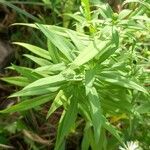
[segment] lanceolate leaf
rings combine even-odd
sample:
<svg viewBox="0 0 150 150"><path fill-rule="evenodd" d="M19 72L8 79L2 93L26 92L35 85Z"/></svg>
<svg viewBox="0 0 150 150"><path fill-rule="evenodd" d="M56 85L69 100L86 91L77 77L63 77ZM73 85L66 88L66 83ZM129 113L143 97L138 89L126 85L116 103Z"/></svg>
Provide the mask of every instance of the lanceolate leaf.
<svg viewBox="0 0 150 150"><path fill-rule="evenodd" d="M78 51L81 51L85 49L85 45L83 45L83 41L80 39L79 38L76 33L75 33L71 31L66 31L69 36L76 47L77 47Z"/></svg>
<svg viewBox="0 0 150 150"><path fill-rule="evenodd" d="M71 50L72 49L73 49L72 45L67 39L62 36L60 36L54 33L49 30L45 26L38 24L37 25L38 27L51 42L57 47L62 54L64 54L65 57L70 61L72 61L74 58L73 54Z"/></svg>
<svg viewBox="0 0 150 150"><path fill-rule="evenodd" d="M98 59L98 63L102 63L103 62L109 57L117 50L116 46L112 45L109 46L101 51L97 57Z"/></svg>
<svg viewBox="0 0 150 150"><path fill-rule="evenodd" d="M101 130L102 124L103 126L104 121L102 117L102 113L100 101L98 94L95 88L93 87L92 87L88 96L91 109L92 127L93 125L94 131L94 136L96 143L98 143L100 138Z"/></svg>
<svg viewBox="0 0 150 150"><path fill-rule="evenodd" d="M4 110L0 111L0 113L11 113L15 112L24 111L29 109L34 108L37 106L41 105L51 100L52 100L53 96L54 98L53 94L47 94L49 95L45 95L30 99L25 100L15 105L14 105L11 107Z"/></svg>
<svg viewBox="0 0 150 150"><path fill-rule="evenodd" d="M90 127L89 123L86 123L86 125L84 129L84 132L82 142L82 146L81 144L82 150L89 150L90 144L91 139L92 140L90 137L90 132L89 134L91 126Z"/></svg>
<svg viewBox="0 0 150 150"><path fill-rule="evenodd" d="M75 122L77 115L78 109L77 105L78 107L77 103L78 105L78 100L73 94L73 96L70 100L70 106L69 104L68 108L65 113L59 125L58 131L57 133L57 137L55 146L55 150L60 150L62 146L63 141L65 140L65 136L67 136L70 130L73 126L73 125Z"/></svg>
<svg viewBox="0 0 150 150"><path fill-rule="evenodd" d="M46 74L50 73L53 73L60 72L66 69L66 67L64 63L57 63L59 64L54 64L48 65L41 67L36 68L34 71L40 73L48 73Z"/></svg>
<svg viewBox="0 0 150 150"><path fill-rule="evenodd" d="M48 39L47 40L47 44L50 57L51 56L53 63L59 63L60 61L60 57L59 52L56 46Z"/></svg>
<svg viewBox="0 0 150 150"><path fill-rule="evenodd" d="M23 89L27 89L35 87L46 86L44 85L55 86L60 85L60 83L64 83L65 79L62 74L58 74L58 75L51 76L43 78L40 79L30 84Z"/></svg>
<svg viewBox="0 0 150 150"><path fill-rule="evenodd" d="M86 71L85 78L85 83L86 95L88 95L90 91L93 86L93 85L95 78L95 70L93 69Z"/></svg>
<svg viewBox="0 0 150 150"><path fill-rule="evenodd" d="M41 66L49 65L53 64L51 62L45 59L33 56L34 55L24 54L24 56L30 59L34 62Z"/></svg>
<svg viewBox="0 0 150 150"><path fill-rule="evenodd" d="M18 76L14 77L8 77L2 78L0 79L4 81L15 85L24 87L28 85L29 83L30 85L30 81L25 77Z"/></svg>
<svg viewBox="0 0 150 150"><path fill-rule="evenodd" d="M103 41L97 40L97 41L89 43L89 46L82 51L81 52L78 56L73 62L71 66L71 67L75 68L80 66L88 62L94 58L97 54L108 46L109 41Z"/></svg>
<svg viewBox="0 0 150 150"><path fill-rule="evenodd" d="M128 9L123 9L125 10L122 10L119 14L118 18L121 19L127 18L130 14L132 11Z"/></svg>
<svg viewBox="0 0 150 150"><path fill-rule="evenodd" d="M103 81L108 82L112 84L118 85L123 87L136 90L146 93L149 93L144 88L131 80L128 79L122 76L115 73L116 72L106 71L102 71L104 72L100 73L99 79Z"/></svg>
<svg viewBox="0 0 150 150"><path fill-rule="evenodd" d="M53 105L51 105L46 117L48 119L51 114L58 108L62 105L62 103L61 99L64 94L62 90L60 90L56 96L52 104Z"/></svg>
<svg viewBox="0 0 150 150"><path fill-rule="evenodd" d="M81 3L84 9L85 18L88 20L92 20L91 19L90 7L89 0L81 0L82 3Z"/></svg>
<svg viewBox="0 0 150 150"><path fill-rule="evenodd" d="M82 40L89 40L89 36L82 33L76 32L76 31L65 28L59 26L49 25L44 25L43 23L42 27L43 26L49 30L50 31L54 33L55 34L68 38L70 38L66 32L66 31L70 31L73 32L78 35L78 38ZM19 25L26 26L34 28L39 29L37 26L37 25L29 23L16 23L11 25L14 25L12 26Z"/></svg>
<svg viewBox="0 0 150 150"><path fill-rule="evenodd" d="M113 11L112 11L111 7L107 4L103 3L105 4L101 4L99 7L99 12L103 18L108 19L108 18L112 18Z"/></svg>
<svg viewBox="0 0 150 150"><path fill-rule="evenodd" d="M117 48L116 49L118 48L119 44L119 35L117 30L116 27L113 26L112 29L112 42L115 43L115 44Z"/></svg>
<svg viewBox="0 0 150 150"><path fill-rule="evenodd" d="M34 70L26 67L24 67L13 65L11 66L19 73L23 76L28 78L29 80L33 82L33 81L38 80L38 79L43 77L44 76L35 72L32 71Z"/></svg>
<svg viewBox="0 0 150 150"><path fill-rule="evenodd" d="M57 86L51 87L48 85L44 86L36 87L31 88L23 89L22 90L15 93L9 96L10 97L27 96L32 96L46 94L50 93L54 93L60 89L60 86Z"/></svg>
<svg viewBox="0 0 150 150"><path fill-rule="evenodd" d="M19 45L27 49L33 53L39 56L40 57L50 60L51 60L51 58L48 52L48 51L45 50L41 48L30 44L18 42L13 42L13 44Z"/></svg>
<svg viewBox="0 0 150 150"><path fill-rule="evenodd" d="M119 142L120 140L120 143L123 143L123 139L120 137L119 132L118 130L109 123L107 122L105 122L104 127L106 129L114 136L118 139Z"/></svg>
<svg viewBox="0 0 150 150"><path fill-rule="evenodd" d="M66 81L62 74L58 74L58 75L46 77L44 78L42 78L28 85L20 91L15 93L10 96L10 97L23 96L38 95L45 94L53 92L56 92L65 81Z"/></svg>

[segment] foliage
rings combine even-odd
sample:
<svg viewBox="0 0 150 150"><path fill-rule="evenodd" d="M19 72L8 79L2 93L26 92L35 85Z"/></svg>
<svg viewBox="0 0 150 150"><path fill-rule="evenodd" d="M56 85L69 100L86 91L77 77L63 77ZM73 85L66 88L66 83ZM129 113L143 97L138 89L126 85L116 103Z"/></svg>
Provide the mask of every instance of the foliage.
<svg viewBox="0 0 150 150"><path fill-rule="evenodd" d="M81 0L80 12L65 15L74 19L75 30L70 29L53 25L47 25L38 22L34 24L27 23L13 24L18 25L28 26L41 31L47 39L47 49L26 43L17 42L13 43L23 47L32 52L24 56L36 63L38 67L34 68L30 68L13 65L9 68L15 70L21 75L14 77L5 77L2 80L21 87L21 89L9 97L20 97L19 103L10 107L0 111L0 113L9 113L25 111L32 108L34 109L38 106L51 100L52 104L47 114L48 119L59 107L63 107L63 111L59 123L55 145L55 150L65 149L65 144L66 138L72 130L76 130L78 126L77 122L79 115L84 122L84 128L81 149L85 150L90 148L93 150L100 150L117 149L118 146L129 140L136 140L134 136L134 129L138 124L138 119L144 124L142 117L148 114L150 109L149 92L149 85L150 81L149 70L150 58L148 41L150 37L150 25L149 12L150 4L146 1L130 1L126 0L123 4L124 8L119 13L114 13L111 7L106 3L102 3L92 6L88 0ZM133 2L135 10L127 8L127 5L131 6L129 2ZM125 127L121 128L120 125L124 125L125 122ZM46 3L47 1L42 1Z"/></svg>

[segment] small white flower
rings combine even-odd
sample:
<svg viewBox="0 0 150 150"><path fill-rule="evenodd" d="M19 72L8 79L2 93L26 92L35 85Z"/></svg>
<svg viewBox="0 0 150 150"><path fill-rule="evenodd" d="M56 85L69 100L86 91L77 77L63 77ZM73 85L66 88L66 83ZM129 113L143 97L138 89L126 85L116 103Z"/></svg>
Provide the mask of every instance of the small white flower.
<svg viewBox="0 0 150 150"><path fill-rule="evenodd" d="M126 142L128 143L124 144L124 147L121 147L120 145L119 150L141 150L143 149L139 146L139 142L137 141L129 141L131 142Z"/></svg>

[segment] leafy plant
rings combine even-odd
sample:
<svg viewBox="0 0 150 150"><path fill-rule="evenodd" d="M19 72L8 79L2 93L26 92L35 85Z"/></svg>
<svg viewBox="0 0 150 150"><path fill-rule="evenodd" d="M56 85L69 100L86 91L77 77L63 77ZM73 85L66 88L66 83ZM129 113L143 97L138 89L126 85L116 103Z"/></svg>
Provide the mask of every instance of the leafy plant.
<svg viewBox="0 0 150 150"><path fill-rule="evenodd" d="M84 150L91 148L92 150L110 149L109 144L116 149L118 144L117 139L121 144L129 138L134 138L133 133L135 121L134 118L138 119L141 115L149 112L149 107L150 103L149 98L149 86L145 86L149 83L149 68L147 67L149 63L149 53L145 58L145 54L149 50L147 45L149 36L150 26L150 20L145 10L149 5L147 1L142 2L143 6L138 5L138 0L136 7L141 9L140 13L136 14L133 10L128 9L124 9L118 14L113 12L110 6L105 3L95 6L92 11L88 0L81 0L82 6L81 13L67 15L77 20L76 25L76 31L69 29L52 25L46 25L37 23L33 24L15 24L18 25L23 25L38 29L47 37L47 50L27 43L15 42L14 44L19 45L27 49L33 54L24 55L39 65L37 68L30 68L12 65L11 69L15 70L21 75L16 77L8 77L1 79L7 82L23 87L21 90L11 95L10 97L20 97L20 102L12 107L0 111L0 113L9 113L23 111L30 109L50 101L52 104L47 114L47 119L56 110L60 107L64 107L59 124L55 146L55 150L65 149L65 140L69 133L77 126L76 122L79 115L84 120L85 125L81 147ZM128 126L124 135L122 129L118 127L121 120L127 121ZM123 5L127 5L129 1L125 1ZM113 136L109 136L110 132ZM114 144L111 143L115 140ZM144 46L142 51L143 44Z"/></svg>

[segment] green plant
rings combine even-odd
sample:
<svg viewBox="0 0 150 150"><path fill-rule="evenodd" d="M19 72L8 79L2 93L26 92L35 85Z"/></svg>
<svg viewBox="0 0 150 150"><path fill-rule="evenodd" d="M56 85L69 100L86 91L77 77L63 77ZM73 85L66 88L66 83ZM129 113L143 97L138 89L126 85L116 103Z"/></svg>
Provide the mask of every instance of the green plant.
<svg viewBox="0 0 150 150"><path fill-rule="evenodd" d="M149 55L147 43L148 43L150 27L150 20L147 15L145 6L150 7L149 2L142 2L142 7L137 3L135 8L142 10L137 15L134 10L124 9L118 14L113 12L111 8L108 4L102 3L101 5L95 6L93 11L90 11L90 4L88 0L82 0L81 14L67 14L77 20L76 27L76 31L65 28L52 25L34 24L15 24L29 26L38 29L47 37L47 44L48 50L26 43L14 42L14 44L22 46L34 53L24 55L39 65L37 68L30 68L12 65L11 69L16 70L21 76L3 78L4 81L23 87L21 90L11 95L10 97L20 97L20 102L13 106L4 110L0 111L0 113L10 113L28 110L52 100L52 104L47 114L47 119L57 108L64 107L59 124L55 146L55 150L65 149L65 137L77 127L76 121L80 115L85 124L81 148L84 150L91 148L92 150L111 149L116 149L118 145L118 141L123 144L124 141L134 138L134 126L142 114L148 114L150 106L149 96L149 74ZM128 126L125 132L118 126L123 119ZM115 138L111 137L108 132L110 132ZM124 1L124 5L127 5L128 1Z"/></svg>

